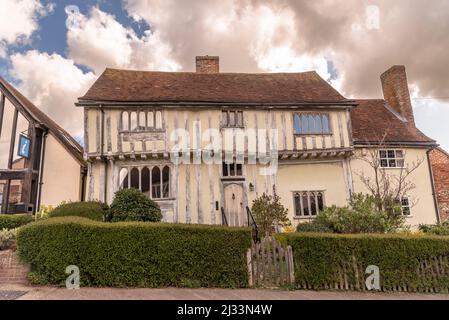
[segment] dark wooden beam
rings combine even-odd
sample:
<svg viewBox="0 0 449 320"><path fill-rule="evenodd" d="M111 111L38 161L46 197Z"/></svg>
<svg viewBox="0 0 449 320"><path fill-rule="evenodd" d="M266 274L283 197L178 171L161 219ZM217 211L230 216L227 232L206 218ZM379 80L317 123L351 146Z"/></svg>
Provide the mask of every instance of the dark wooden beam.
<svg viewBox="0 0 449 320"><path fill-rule="evenodd" d="M0 180L19 180L24 179L27 173L27 169L18 169L16 170L0 170Z"/></svg>
<svg viewBox="0 0 449 320"><path fill-rule="evenodd" d="M1 94L0 101L0 136L1 138L2 129L3 119L5 103L5 96L2 92Z"/></svg>
<svg viewBox="0 0 449 320"><path fill-rule="evenodd" d="M14 112L12 128L11 133L10 144L8 160L7 168L12 170L12 166L15 146L15 140L17 128L18 114L19 112L17 108L15 108ZM3 213L7 213L9 207L11 179L6 179L5 193L3 197L2 210Z"/></svg>
<svg viewBox="0 0 449 320"><path fill-rule="evenodd" d="M13 161L15 146L15 142L17 130L18 114L19 113L17 108L15 108L14 112L12 128L11 132L10 145L8 163L8 169L12 169L12 165Z"/></svg>

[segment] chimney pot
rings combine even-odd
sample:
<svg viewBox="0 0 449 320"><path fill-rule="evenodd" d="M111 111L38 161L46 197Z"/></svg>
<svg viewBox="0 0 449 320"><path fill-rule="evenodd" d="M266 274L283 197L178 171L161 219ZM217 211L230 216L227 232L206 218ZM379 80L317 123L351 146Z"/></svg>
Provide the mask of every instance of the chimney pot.
<svg viewBox="0 0 449 320"><path fill-rule="evenodd" d="M219 73L219 57L217 56L209 56L205 55L207 56L197 56L196 59L196 72L201 73Z"/></svg>
<svg viewBox="0 0 449 320"><path fill-rule="evenodd" d="M390 107L394 109L397 112L410 123L414 125L415 123L408 85L406 73L405 66L401 65L395 65L390 68L381 75L381 80L384 98Z"/></svg>

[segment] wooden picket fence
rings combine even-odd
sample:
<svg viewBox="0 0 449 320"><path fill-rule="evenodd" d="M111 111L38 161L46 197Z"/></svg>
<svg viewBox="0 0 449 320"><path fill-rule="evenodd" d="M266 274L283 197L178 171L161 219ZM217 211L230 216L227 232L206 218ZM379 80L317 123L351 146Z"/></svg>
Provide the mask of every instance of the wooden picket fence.
<svg viewBox="0 0 449 320"><path fill-rule="evenodd" d="M440 293L445 293L449 292L449 285L447 285L449 278L449 260L447 256L440 256L418 261L414 276L415 283L419 283L423 285L413 286L407 283L398 284L393 286L387 287L381 285L380 291L407 292ZM332 283L326 283L319 286L314 286L309 283L300 281L296 284L296 288L301 289L322 290L320 289L333 290L346 290L367 291L365 282L366 276L364 267L356 259L353 255L351 260L338 266L335 271L335 277L336 281Z"/></svg>
<svg viewBox="0 0 449 320"><path fill-rule="evenodd" d="M283 247L277 240L272 237L265 237L259 242L255 242L247 252L247 258L249 278L249 284L252 288L254 286L261 287L276 287L289 285L294 283L294 275L293 254L291 246Z"/></svg>

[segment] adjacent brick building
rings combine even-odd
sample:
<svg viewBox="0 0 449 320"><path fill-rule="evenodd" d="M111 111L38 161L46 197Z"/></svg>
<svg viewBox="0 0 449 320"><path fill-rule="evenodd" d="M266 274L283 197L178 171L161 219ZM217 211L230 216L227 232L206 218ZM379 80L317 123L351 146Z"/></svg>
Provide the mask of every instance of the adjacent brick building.
<svg viewBox="0 0 449 320"><path fill-rule="evenodd" d="M449 154L440 148L436 148L431 153L431 162L434 178L435 184L435 188L439 209L441 220L442 221L448 220L449 216Z"/></svg>

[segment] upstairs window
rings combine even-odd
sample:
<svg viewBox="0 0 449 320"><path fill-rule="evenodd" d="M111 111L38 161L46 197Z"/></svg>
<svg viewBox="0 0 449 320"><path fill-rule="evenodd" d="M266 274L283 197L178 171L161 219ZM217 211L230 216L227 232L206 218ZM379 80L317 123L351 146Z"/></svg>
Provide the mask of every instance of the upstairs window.
<svg viewBox="0 0 449 320"><path fill-rule="evenodd" d="M302 218L306 218L315 217L318 213L324 209L324 191L301 191L299 192L294 192L294 201L295 217Z"/></svg>
<svg viewBox="0 0 449 320"><path fill-rule="evenodd" d="M294 128L295 134L307 135L322 134L330 134L331 132L330 128L329 115L328 113L308 112L310 113L294 113Z"/></svg>
<svg viewBox="0 0 449 320"><path fill-rule="evenodd" d="M243 111L231 110L226 110L222 111L222 125L223 127L234 128L243 128Z"/></svg>
<svg viewBox="0 0 449 320"><path fill-rule="evenodd" d="M383 168L403 168L404 166L404 151L402 150L397 150L391 149L389 150L379 150L380 167Z"/></svg>
<svg viewBox="0 0 449 320"><path fill-rule="evenodd" d="M155 111L123 111L121 115L121 127L122 131L130 131L135 132L142 131L161 130L163 129L162 120L162 111L159 110Z"/></svg>

